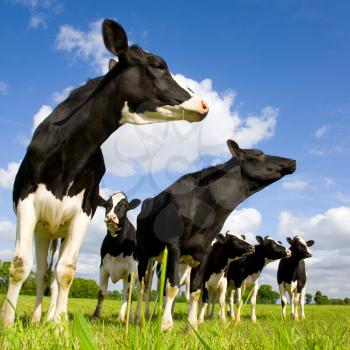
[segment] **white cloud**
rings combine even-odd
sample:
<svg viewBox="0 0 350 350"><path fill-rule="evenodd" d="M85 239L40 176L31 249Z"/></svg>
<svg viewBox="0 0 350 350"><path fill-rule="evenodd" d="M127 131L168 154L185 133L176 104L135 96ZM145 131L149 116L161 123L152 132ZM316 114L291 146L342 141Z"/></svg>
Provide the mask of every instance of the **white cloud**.
<svg viewBox="0 0 350 350"><path fill-rule="evenodd" d="M241 209L235 210L230 214L225 223L221 231L221 232L226 233L229 229L238 234L245 234L247 240L251 243L255 243L255 234L257 234L260 228L262 222L262 218L261 214L257 209L253 208L243 208Z"/></svg>
<svg viewBox="0 0 350 350"><path fill-rule="evenodd" d="M283 182L282 183L282 187L287 189L296 190L302 190L306 188L310 183L310 181L293 179L295 180L286 180Z"/></svg>
<svg viewBox="0 0 350 350"><path fill-rule="evenodd" d="M8 84L6 82L2 81L0 81L0 94L5 95L8 90Z"/></svg>
<svg viewBox="0 0 350 350"><path fill-rule="evenodd" d="M344 193L340 191L339 190L336 194L336 198L340 201L346 203L350 203L350 195Z"/></svg>
<svg viewBox="0 0 350 350"><path fill-rule="evenodd" d="M33 125L32 132L34 132L37 127L52 111L52 107L51 107L47 105L42 105L36 114L34 115L33 120Z"/></svg>
<svg viewBox="0 0 350 350"><path fill-rule="evenodd" d="M7 168L0 168L0 188L3 188L12 189L15 177L17 173L20 164L15 162L12 162L8 164Z"/></svg>
<svg viewBox="0 0 350 350"><path fill-rule="evenodd" d="M306 239L311 239L315 240L315 244L311 249L313 252L313 257L306 260L308 268L309 281L308 284L313 292L316 290L320 290L334 297L340 297L349 296L350 292L350 215L350 207L344 207L331 208L322 213L307 217L302 215L297 215L290 212L281 212L278 227L279 233L284 236L291 236L299 234ZM341 279L344 283L338 284Z"/></svg>
<svg viewBox="0 0 350 350"><path fill-rule="evenodd" d="M75 87L69 86L60 91L57 91L52 94L52 98L57 104L63 101L68 97L70 93L74 88Z"/></svg>
<svg viewBox="0 0 350 350"><path fill-rule="evenodd" d="M15 240L16 232L16 225L10 221L5 219L1 219L3 220L0 220L0 238L2 241L6 240L10 240L14 241ZM0 259L2 258L0 254Z"/></svg>
<svg viewBox="0 0 350 350"><path fill-rule="evenodd" d="M324 136L328 129L327 126L323 126L319 128L315 131L315 134L314 134L317 139L320 139Z"/></svg>
<svg viewBox="0 0 350 350"><path fill-rule="evenodd" d="M108 52L103 43L101 31L102 18L90 24L90 29L85 32L75 28L70 25L64 25L60 27L58 35L56 39L56 49L72 53L74 58L80 58L88 62L100 73L106 73L108 66L108 62L111 55Z"/></svg>
<svg viewBox="0 0 350 350"><path fill-rule="evenodd" d="M230 90L221 95L213 89L211 80L207 79L198 82L180 75L174 77L182 84L188 86L207 101L210 109L208 116L200 123L177 122L138 126L130 125L124 125L106 141L102 147L108 171L119 176L128 176L139 173L151 174L163 170L181 172L193 170L196 162L203 155L216 156L216 161L228 159L228 152L226 144L227 139L232 138L236 140L242 148L248 148L254 146L261 141L273 137L278 113L278 109L271 107L266 107L258 114L245 117L238 112L233 110L235 98L235 93Z"/></svg>
<svg viewBox="0 0 350 350"><path fill-rule="evenodd" d="M12 0L12 4L18 4L24 6L29 9L30 14L29 25L28 25L30 29L35 29L40 27L45 28L47 27L47 23L48 19L55 15L62 13L63 9L63 5L59 1L55 0Z"/></svg>

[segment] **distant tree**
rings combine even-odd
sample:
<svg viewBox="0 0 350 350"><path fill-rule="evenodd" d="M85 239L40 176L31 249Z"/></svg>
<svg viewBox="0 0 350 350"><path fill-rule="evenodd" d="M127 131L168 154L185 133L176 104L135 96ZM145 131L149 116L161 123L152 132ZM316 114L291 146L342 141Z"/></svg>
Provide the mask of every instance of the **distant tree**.
<svg viewBox="0 0 350 350"><path fill-rule="evenodd" d="M320 291L317 291L314 297L314 300L316 304L322 305L329 304L329 300L327 296L323 295Z"/></svg>
<svg viewBox="0 0 350 350"><path fill-rule="evenodd" d="M306 294L305 298L306 296L306 304L311 304L312 302L312 298L313 298L311 294Z"/></svg>
<svg viewBox="0 0 350 350"><path fill-rule="evenodd" d="M348 304L346 305L350 304L350 298L344 298L344 304Z"/></svg>
<svg viewBox="0 0 350 350"><path fill-rule="evenodd" d="M260 286L257 297L257 302L261 304L275 304L280 294L272 290L272 286L268 285L265 284Z"/></svg>
<svg viewBox="0 0 350 350"><path fill-rule="evenodd" d="M340 298L335 298L337 299L329 299L330 304L339 305L344 305L345 303L345 301L344 300Z"/></svg>
<svg viewBox="0 0 350 350"><path fill-rule="evenodd" d="M96 298L98 294L99 287L95 280L90 279L76 278L75 278L70 289L69 296L77 298Z"/></svg>

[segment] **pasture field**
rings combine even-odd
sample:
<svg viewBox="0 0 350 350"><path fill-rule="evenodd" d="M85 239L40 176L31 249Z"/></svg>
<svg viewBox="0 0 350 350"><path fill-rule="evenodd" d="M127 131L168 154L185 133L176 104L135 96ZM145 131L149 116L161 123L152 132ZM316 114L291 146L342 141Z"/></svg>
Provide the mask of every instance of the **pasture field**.
<svg viewBox="0 0 350 350"><path fill-rule="evenodd" d="M208 320L198 328L198 335L188 326L186 319L186 313L187 307L185 303L176 303L174 327L172 331L160 334L157 345L156 318L146 321L142 329L133 323L130 327L128 342L124 339L125 325L117 321L117 312L121 303L113 300L105 300L102 317L99 321L90 317L97 302L93 299L69 299L70 323L61 329L62 334L49 323L37 325L30 324L30 317L34 304L34 297L28 296L20 296L19 300L16 325L12 328L0 328L0 349L19 349L23 350L32 349L109 349L206 349L318 349L350 349L350 306L326 306L306 305L306 321L293 322L290 318L284 323L281 317L280 305L257 305L258 322L254 326L249 319L250 306L245 306L241 323L235 326L231 320L224 323L220 319ZM44 311L48 309L49 299L45 296ZM86 324L81 316L85 315Z"/></svg>

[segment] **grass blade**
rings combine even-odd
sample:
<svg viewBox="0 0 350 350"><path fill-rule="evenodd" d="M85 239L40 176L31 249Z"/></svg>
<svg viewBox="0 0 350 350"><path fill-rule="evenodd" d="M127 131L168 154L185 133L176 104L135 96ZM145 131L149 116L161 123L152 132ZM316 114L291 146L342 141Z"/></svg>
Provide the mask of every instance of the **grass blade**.
<svg viewBox="0 0 350 350"><path fill-rule="evenodd" d="M98 348L94 338L91 331L88 323L84 317L81 313L78 313L74 315L73 322L73 332L74 334L77 338L79 342L80 346L81 349L88 350L98 350Z"/></svg>

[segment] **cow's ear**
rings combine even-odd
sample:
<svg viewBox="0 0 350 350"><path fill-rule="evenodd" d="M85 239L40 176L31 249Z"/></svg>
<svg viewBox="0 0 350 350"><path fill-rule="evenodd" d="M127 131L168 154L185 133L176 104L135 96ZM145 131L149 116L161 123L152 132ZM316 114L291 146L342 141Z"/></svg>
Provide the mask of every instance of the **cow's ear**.
<svg viewBox="0 0 350 350"><path fill-rule="evenodd" d="M141 200L139 199L133 199L129 202L128 206L128 210L132 210L136 208L141 202Z"/></svg>
<svg viewBox="0 0 350 350"><path fill-rule="evenodd" d="M217 241L222 244L225 242L225 236L223 234L219 233L216 237Z"/></svg>
<svg viewBox="0 0 350 350"><path fill-rule="evenodd" d="M282 245L282 242L278 240L277 242L281 245Z"/></svg>
<svg viewBox="0 0 350 350"><path fill-rule="evenodd" d="M230 139L227 140L227 145L229 149L232 156L235 157L239 158L241 154L241 151L237 143L234 141Z"/></svg>
<svg viewBox="0 0 350 350"><path fill-rule="evenodd" d="M241 236L243 240L246 240L246 236L242 234Z"/></svg>
<svg viewBox="0 0 350 350"><path fill-rule="evenodd" d="M289 237L286 238L286 239L289 244L292 245L293 241L293 239Z"/></svg>
<svg viewBox="0 0 350 350"><path fill-rule="evenodd" d="M109 71L113 69L117 64L117 61L114 59L110 59L109 62L109 68L108 66Z"/></svg>
<svg viewBox="0 0 350 350"><path fill-rule="evenodd" d="M98 196L97 205L101 207L102 207L106 208L107 202L106 200L99 195Z"/></svg>
<svg viewBox="0 0 350 350"><path fill-rule="evenodd" d="M263 245L264 243L264 238L260 236L256 236L256 239L259 244Z"/></svg>
<svg viewBox="0 0 350 350"><path fill-rule="evenodd" d="M308 240L306 243L307 246L310 247L313 245L314 245L315 241L314 243L314 240Z"/></svg>
<svg viewBox="0 0 350 350"><path fill-rule="evenodd" d="M110 19L105 19L102 24L102 32L104 43L107 49L116 56L126 52L128 49L128 42L127 35L123 27L116 22Z"/></svg>

